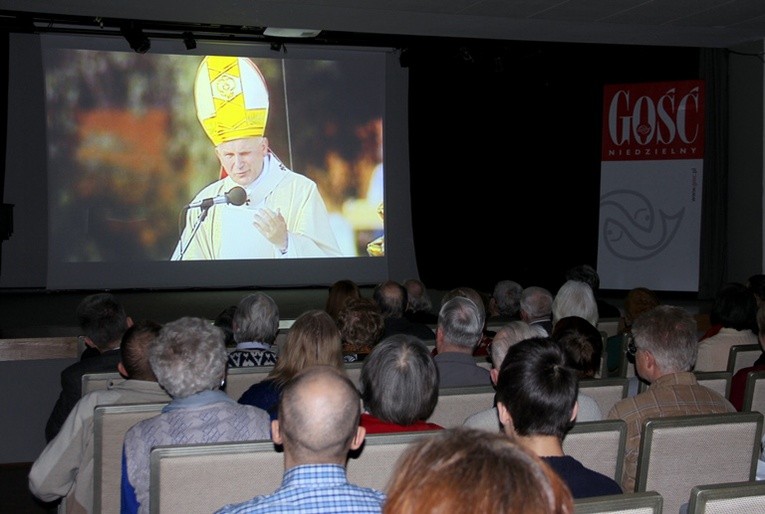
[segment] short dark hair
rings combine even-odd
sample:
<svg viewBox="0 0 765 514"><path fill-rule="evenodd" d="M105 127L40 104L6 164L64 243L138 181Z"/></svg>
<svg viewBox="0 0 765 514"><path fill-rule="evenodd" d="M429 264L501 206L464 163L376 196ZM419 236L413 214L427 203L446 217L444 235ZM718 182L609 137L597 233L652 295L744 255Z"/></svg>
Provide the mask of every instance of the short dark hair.
<svg viewBox="0 0 765 514"><path fill-rule="evenodd" d="M127 327L127 316L123 307L112 293L98 293L84 297L78 306L76 312L79 327L88 338L101 350L108 350L111 343L119 341Z"/></svg>
<svg viewBox="0 0 765 514"><path fill-rule="evenodd" d="M515 432L520 436L539 435L552 435L562 439L573 424L571 416L578 394L578 381L575 371L567 366L565 352L559 343L550 338L532 338L520 342L510 348L501 366L497 383L497 402L503 404L511 415Z"/></svg>
<svg viewBox="0 0 765 514"><path fill-rule="evenodd" d="M156 377L150 366L149 359L149 346L158 336L162 327L160 324L150 320L139 320L126 330L122 336L120 348L121 354L121 361L127 374L128 378L137 380L156 381Z"/></svg>
<svg viewBox="0 0 765 514"><path fill-rule="evenodd" d="M376 286L373 292L373 299L378 305L383 318L402 318L408 302L408 294L406 288L401 284L392 280L388 280Z"/></svg>
<svg viewBox="0 0 765 514"><path fill-rule="evenodd" d="M755 332L757 307L757 302L753 292L743 284L739 283L728 283L721 288L715 297L710 317L711 321L721 324L723 327L732 328L736 330L744 330L749 329Z"/></svg>
<svg viewBox="0 0 765 514"><path fill-rule="evenodd" d="M438 371L432 356L426 345L417 337L404 334L397 334L386 338L376 345L368 357L364 360L361 372L361 395L366 409L374 416L382 420L400 425L410 425L418 421L424 421L432 414L438 399Z"/></svg>

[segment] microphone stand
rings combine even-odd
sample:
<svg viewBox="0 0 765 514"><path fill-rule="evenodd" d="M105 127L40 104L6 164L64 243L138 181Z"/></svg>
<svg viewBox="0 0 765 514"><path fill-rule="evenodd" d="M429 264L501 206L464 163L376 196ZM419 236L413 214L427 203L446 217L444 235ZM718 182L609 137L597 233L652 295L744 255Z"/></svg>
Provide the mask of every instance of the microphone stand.
<svg viewBox="0 0 765 514"><path fill-rule="evenodd" d="M196 221L189 238L184 246L183 241L179 241L180 246L180 250L178 256L176 260L182 260L183 256L185 253L202 223L206 218L209 210L212 205L212 202L208 205L202 205L200 214Z"/></svg>

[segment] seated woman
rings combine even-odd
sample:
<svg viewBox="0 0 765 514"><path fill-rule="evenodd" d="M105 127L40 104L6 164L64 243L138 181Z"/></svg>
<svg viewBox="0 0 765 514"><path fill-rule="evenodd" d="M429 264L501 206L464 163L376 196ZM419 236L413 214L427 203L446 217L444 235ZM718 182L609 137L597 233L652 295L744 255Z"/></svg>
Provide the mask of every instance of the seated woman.
<svg viewBox="0 0 765 514"><path fill-rule="evenodd" d="M474 514L570 514L574 512L573 498L567 486L551 468L538 457L503 434L460 427L441 431L433 436L422 438L412 443L402 456L394 470L383 509L383 514L469 513Z"/></svg>
<svg viewBox="0 0 765 514"><path fill-rule="evenodd" d="M264 380L252 385L238 400L240 404L252 405L266 410L272 420L277 418L280 392L285 383L303 369L315 365L330 365L344 371L340 333L333 319L323 310L314 309L305 312L298 317L288 331L286 341L278 356L273 369Z"/></svg>
<svg viewBox="0 0 765 514"><path fill-rule="evenodd" d="M335 282L330 286L324 310L331 316L333 320L337 320L339 313L343 308L349 299L356 299L362 297L358 286L353 280L343 279Z"/></svg>
<svg viewBox="0 0 765 514"><path fill-rule="evenodd" d="M205 319L185 317L166 324L149 347L149 362L158 382L173 399L164 407L159 415L139 422L127 431L124 440L122 467L122 513L149 512L149 485L150 451L156 446L178 444L265 440L270 438L270 419L264 410L250 406L239 405L219 389L225 381L227 355L223 331Z"/></svg>
<svg viewBox="0 0 765 514"><path fill-rule="evenodd" d="M367 434L441 429L443 427L426 421L432 414L438 400L438 371L429 350L419 338L405 334L397 334L384 339L376 345L370 354L364 361L361 371L361 394L365 411L361 416L361 426L365 427Z"/></svg>
<svg viewBox="0 0 765 514"><path fill-rule="evenodd" d="M345 362L352 362L364 359L371 351L374 346L379 342L384 330L384 321L376 302L368 298L347 299L345 306L338 314L337 322L341 337Z"/></svg>

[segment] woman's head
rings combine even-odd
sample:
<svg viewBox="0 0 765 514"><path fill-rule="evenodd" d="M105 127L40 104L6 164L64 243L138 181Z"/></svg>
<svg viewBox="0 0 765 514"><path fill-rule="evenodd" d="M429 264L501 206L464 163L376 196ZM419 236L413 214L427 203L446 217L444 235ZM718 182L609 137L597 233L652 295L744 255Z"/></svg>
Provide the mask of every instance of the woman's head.
<svg viewBox="0 0 765 514"><path fill-rule="evenodd" d="M185 317L165 324L149 348L149 362L160 385L174 398L183 398L202 391L218 389L225 377L227 354L222 329L201 318Z"/></svg>
<svg viewBox="0 0 765 514"><path fill-rule="evenodd" d="M326 311L316 309L306 311L297 318L287 332L287 338L283 347L280 352L273 370L269 376L277 382L282 385L300 371L314 365L328 365L343 369L342 345L339 331L334 321Z"/></svg>
<svg viewBox="0 0 765 514"><path fill-rule="evenodd" d="M441 431L413 442L399 460L387 488L387 500L383 509L383 514L419 514L438 513L461 514L573 514L573 500L569 489L554 471L538 457L503 434L459 427Z"/></svg>

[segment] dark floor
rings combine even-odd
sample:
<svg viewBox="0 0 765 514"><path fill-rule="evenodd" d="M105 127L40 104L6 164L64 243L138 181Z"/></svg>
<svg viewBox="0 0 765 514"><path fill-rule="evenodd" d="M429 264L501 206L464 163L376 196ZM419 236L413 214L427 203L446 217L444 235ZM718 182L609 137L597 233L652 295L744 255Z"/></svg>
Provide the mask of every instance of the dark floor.
<svg viewBox="0 0 765 514"><path fill-rule="evenodd" d="M29 491L27 477L32 463L15 463L11 464L0 464L0 514L41 514L56 513L56 505L48 505L38 502Z"/></svg>

